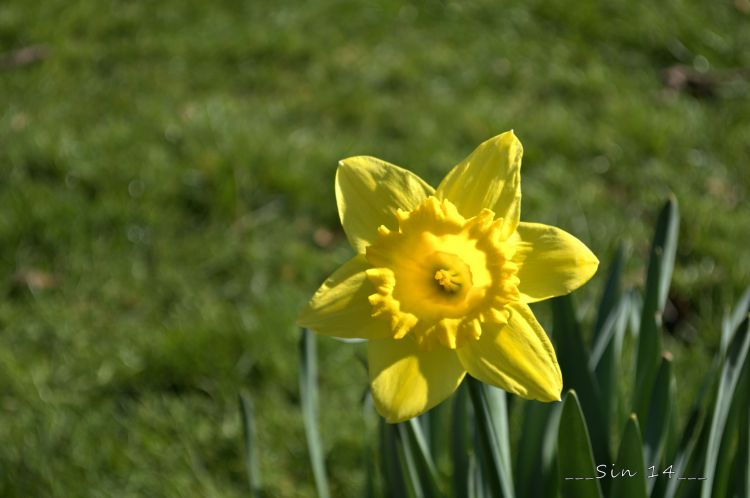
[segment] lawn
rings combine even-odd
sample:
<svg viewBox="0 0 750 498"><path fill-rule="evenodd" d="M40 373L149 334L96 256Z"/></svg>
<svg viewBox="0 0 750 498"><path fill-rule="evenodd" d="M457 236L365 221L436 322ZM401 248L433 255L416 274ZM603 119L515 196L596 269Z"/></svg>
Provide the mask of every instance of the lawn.
<svg viewBox="0 0 750 498"><path fill-rule="evenodd" d="M669 1L661 2L532 0L503 6L487 1L425 3L321 1L317 2L39 1L4 0L0 5L0 476L1 496L165 496L230 497L247 495L237 394L246 389L256 405L262 470L269 497L315 496L298 406L296 313L326 275L353 254L338 224L332 183L338 159L367 153L409 168L434 184L481 141L512 128L524 144L523 219L558 225L582 239L606 264L618 243L629 246L627 284L639 286L656 213L670 191L678 198L682 217L667 341L683 386L696 379L717 343L721 314L750 282L749 240L750 108L750 2ZM335 496L357 496L363 479L360 404L367 380L360 347L320 339L323 438ZM576 296L583 309L596 299L602 273Z"/></svg>

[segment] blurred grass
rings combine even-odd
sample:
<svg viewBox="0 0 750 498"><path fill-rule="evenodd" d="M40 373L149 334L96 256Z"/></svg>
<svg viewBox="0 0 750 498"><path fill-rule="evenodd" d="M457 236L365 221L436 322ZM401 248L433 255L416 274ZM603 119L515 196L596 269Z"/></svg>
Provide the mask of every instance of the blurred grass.
<svg viewBox="0 0 750 498"><path fill-rule="evenodd" d="M306 456L297 389L295 313L321 280L350 254L337 223L332 185L337 159L369 153L412 169L433 183L484 139L512 127L524 143L524 219L560 225L586 242L606 264L617 241L633 243L627 283L639 282L657 208L670 190L679 198L683 216L672 297L674 336L665 343L675 354L676 376L698 380L706 349L717 348L720 315L750 279L748 187L750 34L747 1L708 3L671 0L661 3L532 1L502 7L483 1L412 4L326 0L308 4L252 2L3 1L0 5L0 55L42 44L47 56L29 65L0 64L0 463L0 493L4 496L242 496L246 494L237 391L246 386L255 403L264 481L271 496L313 496L314 488ZM355 415L367 377L353 346L320 340L321 415L333 496L355 496L363 478L361 433L365 423ZM664 87L662 70L679 63L709 79L713 97L703 98ZM591 285L577 301L594 297Z"/></svg>

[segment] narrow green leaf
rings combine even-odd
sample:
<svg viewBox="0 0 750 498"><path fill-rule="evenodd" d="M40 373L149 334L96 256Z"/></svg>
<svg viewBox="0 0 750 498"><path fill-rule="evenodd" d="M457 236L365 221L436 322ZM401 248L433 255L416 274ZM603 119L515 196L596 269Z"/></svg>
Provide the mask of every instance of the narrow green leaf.
<svg viewBox="0 0 750 498"><path fill-rule="evenodd" d="M601 498L602 494L597 475L586 422L575 392L571 390L566 394L559 426L557 450L560 481L560 489L562 498Z"/></svg>
<svg viewBox="0 0 750 498"><path fill-rule="evenodd" d="M738 383L735 390L721 443L716 466L712 496L747 496L746 494L737 492L744 486L744 482L739 486L737 481L746 481L742 478L746 475L748 466L746 442L747 442L747 414L750 397L750 350L742 369Z"/></svg>
<svg viewBox="0 0 750 498"><path fill-rule="evenodd" d="M641 418L645 420L647 417L652 389L658 367L658 358L661 353L661 329L655 318L643 315L640 322L641 327L639 332L637 358L635 387L633 393L633 411Z"/></svg>
<svg viewBox="0 0 750 498"><path fill-rule="evenodd" d="M721 350L722 358L726 355L726 351L733 336L741 323L750 312L750 287L748 287L736 304L732 312L725 317L722 323Z"/></svg>
<svg viewBox="0 0 750 498"><path fill-rule="evenodd" d="M728 349L727 356L722 369L721 377L711 423L703 475L706 479L702 481L701 492L701 498L710 498L714 482L720 446L734 393L750 347L750 329L748 325L748 318L746 318L735 335Z"/></svg>
<svg viewBox="0 0 750 498"><path fill-rule="evenodd" d="M452 405L453 413L451 420L451 456L454 494L456 498L470 498L469 485L473 477L470 471L470 443L471 439L469 428L469 403L466 383L461 384L453 397Z"/></svg>
<svg viewBox="0 0 750 498"><path fill-rule="evenodd" d="M687 422L683 430L675 453L668 455L667 461L674 464L673 467L685 475L692 474L698 475L702 470L696 468L698 457L705 454L705 448L708 438L707 424L710 424L711 415L710 408L715 398L718 387L718 375L720 364L711 365L710 370L706 373L705 378L691 407ZM698 481L688 481L673 479L668 479L665 486L665 490L661 496L665 498L675 498L681 485L687 484L692 485ZM657 487L662 487L663 481L657 483Z"/></svg>
<svg viewBox="0 0 750 498"><path fill-rule="evenodd" d="M612 309L596 342L589 361L589 368L593 373L598 382L601 402L602 427L606 429L613 426L613 420L617 419L619 392L621 380L621 361L630 304L630 297L626 295L621 297L619 302Z"/></svg>
<svg viewBox="0 0 750 498"><path fill-rule="evenodd" d="M487 455L489 472L488 479L495 497L511 498L515 497L510 456L510 446L505 392L494 387L485 385L469 376L467 379L475 416L475 420L479 443L483 448L482 454Z"/></svg>
<svg viewBox="0 0 750 498"><path fill-rule="evenodd" d="M245 455L245 468L250 490L250 497L258 497L262 496L262 480L259 463L256 429L254 419L254 408L249 394L243 390L239 393L238 398L241 416L244 441Z"/></svg>
<svg viewBox="0 0 750 498"><path fill-rule="evenodd" d="M661 332L662 314L667 298L674 265L679 227L679 210L675 196L670 196L659 214L651 247L640 323L634 399L633 404L638 417L645 420L648 410L651 388L658 368L661 351Z"/></svg>
<svg viewBox="0 0 750 498"><path fill-rule="evenodd" d="M740 392L744 393L744 398L741 402L742 411L738 425L739 431L738 441L739 446L735 462L736 468L734 475L739 476L745 476L736 479L734 497L746 497L750 496L750 360L746 359L744 378L745 390Z"/></svg>
<svg viewBox="0 0 750 498"><path fill-rule="evenodd" d="M508 415L509 411L507 396L506 392L500 389L490 385L483 385L483 390L486 396L492 417L494 432L497 439L500 459L503 495L506 498L514 498L515 494L512 466L511 453L510 435Z"/></svg>
<svg viewBox="0 0 750 498"><path fill-rule="evenodd" d="M668 432L673 401L671 394L672 375L671 366L671 358L665 355L662 359L652 390L648 417L646 421L645 436L643 452L646 465L659 467L663 450ZM648 479L648 486L649 493L653 488L656 479ZM666 464L671 465L672 461Z"/></svg>
<svg viewBox="0 0 750 498"><path fill-rule="evenodd" d="M523 443L519 445L516 461L516 475L517 491L519 496L542 496L541 487L544 481L539 475L545 431L551 414L551 405L531 401L525 403L523 409L522 430L520 440Z"/></svg>
<svg viewBox="0 0 750 498"><path fill-rule="evenodd" d="M314 334L306 329L302 329L300 341L300 373L299 377L300 387L300 393L305 431L310 459L317 491L319 498L329 498L330 494L325 469L323 449L319 429L319 412L317 370L317 358L315 338Z"/></svg>
<svg viewBox="0 0 750 498"><path fill-rule="evenodd" d="M598 383L589 367L589 355L586 350L579 324L575 315L575 310L571 296L563 296L550 301L552 306L554 339L557 347L558 359L563 376L564 388L575 390L580 398L583 411L590 423L591 439L597 461L604 463L610 463L609 444L609 438L606 427L602 423L604 416Z"/></svg>
<svg viewBox="0 0 750 498"><path fill-rule="evenodd" d="M490 492L488 490L479 465L477 461L476 455L472 454L469 460L469 478L467 492L468 490L468 498L491 498Z"/></svg>
<svg viewBox="0 0 750 498"><path fill-rule="evenodd" d="M643 309L643 316L654 317L658 312L659 316L664 308L668 295L674 264L676 252L679 227L679 210L676 198L671 194L659 214L650 251Z"/></svg>
<svg viewBox="0 0 750 498"><path fill-rule="evenodd" d="M404 424L396 424L398 444L397 448L403 474L406 478L407 483L410 496L417 498L425 498L429 496L424 488L424 484L419 474L418 468L415 455L415 450L409 438Z"/></svg>
<svg viewBox="0 0 750 498"><path fill-rule="evenodd" d="M625 259L625 252L623 246L619 245L616 250L605 282L600 300L592 339L593 343L596 343L604 330L605 324L612 314L615 309L620 305L622 295L621 288L621 280Z"/></svg>
<svg viewBox="0 0 750 498"><path fill-rule="evenodd" d="M622 439L615 467L615 471L619 477L613 479L610 496L612 498L647 498L647 475L643 457L641 437L637 416L633 413L628 419Z"/></svg>
<svg viewBox="0 0 750 498"><path fill-rule="evenodd" d="M515 470L517 489L517 496L549 497L557 495L556 455L557 431L562 404L558 403L541 403L534 401L529 401L524 403L520 443L517 449L516 465Z"/></svg>
<svg viewBox="0 0 750 498"><path fill-rule="evenodd" d="M428 446L436 467L440 470L448 468L450 463L450 432L446 430L450 423L451 409L451 403L442 403L440 404L419 417Z"/></svg>
<svg viewBox="0 0 750 498"><path fill-rule="evenodd" d="M381 468L383 473L384 491L384 495L389 498L404 498L408 496L407 489L406 478L402 471L402 465L403 457L399 452L399 445L397 435L397 426L385 422L384 419L380 418L380 452Z"/></svg>
<svg viewBox="0 0 750 498"><path fill-rule="evenodd" d="M362 405L365 430L363 454L364 458L365 478L363 496L366 498L373 498L380 496L379 489L378 469L377 464L377 443L373 444L377 439L379 434L378 427L379 416L375 412L373 400L368 388L363 397L363 401Z"/></svg>
<svg viewBox="0 0 750 498"><path fill-rule="evenodd" d="M421 426L417 418L413 418L401 424L400 424L403 443L410 445L410 452L413 456L416 463L419 477L426 496L440 496L440 479Z"/></svg>

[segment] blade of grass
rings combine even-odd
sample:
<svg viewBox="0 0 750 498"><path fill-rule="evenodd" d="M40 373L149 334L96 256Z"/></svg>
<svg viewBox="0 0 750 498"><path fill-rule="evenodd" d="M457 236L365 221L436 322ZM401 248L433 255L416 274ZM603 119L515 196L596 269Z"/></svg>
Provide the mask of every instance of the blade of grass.
<svg viewBox="0 0 750 498"><path fill-rule="evenodd" d="M643 456L641 436L637 416L633 413L628 419L621 442L615 468L622 472L627 468L629 475L613 479L610 498L648 498L647 488L646 469Z"/></svg>
<svg viewBox="0 0 750 498"><path fill-rule="evenodd" d="M566 498L601 498L602 494L599 481L595 479L596 475L594 459L585 419L575 391L570 390L566 395L559 424L557 449L561 497Z"/></svg>
<svg viewBox="0 0 750 498"><path fill-rule="evenodd" d="M251 398L248 393L242 390L238 396L243 431L245 454L245 469L249 485L251 497L258 497L262 496L262 479L259 465L259 461L256 431L254 419L254 409Z"/></svg>
<svg viewBox="0 0 750 498"><path fill-rule="evenodd" d="M488 480L494 496L509 498L515 497L510 457L510 447L505 392L496 388L485 385L475 379L467 377L470 395L474 409L475 420L479 443L484 448L480 455L485 455L488 460L486 467L489 471Z"/></svg>
<svg viewBox="0 0 750 498"><path fill-rule="evenodd" d="M315 336L308 329L302 329L300 341L300 372L299 376L300 392L304 424L309 454L318 496L322 498L330 498L329 486L326 475L324 457L319 428L319 415L317 369L317 358Z"/></svg>

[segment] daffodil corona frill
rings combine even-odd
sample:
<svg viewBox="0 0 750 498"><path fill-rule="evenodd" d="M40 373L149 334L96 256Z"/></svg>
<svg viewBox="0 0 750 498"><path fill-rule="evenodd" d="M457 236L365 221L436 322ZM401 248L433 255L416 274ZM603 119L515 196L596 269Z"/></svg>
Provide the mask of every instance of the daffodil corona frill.
<svg viewBox="0 0 750 498"><path fill-rule="evenodd" d="M561 374L552 345L527 304L571 292L591 278L598 266L598 260L580 240L557 228L541 224L520 222L520 170L522 146L511 130L485 142L448 173L436 190L408 171L372 157L358 156L341 161L336 176L336 195L340 218L347 237L358 253L325 281L302 312L297 323L321 334L337 337L368 339L368 359L372 393L377 409L389 422L399 422L425 412L451 395L467 372L475 378L529 399L559 401L562 387Z"/></svg>

